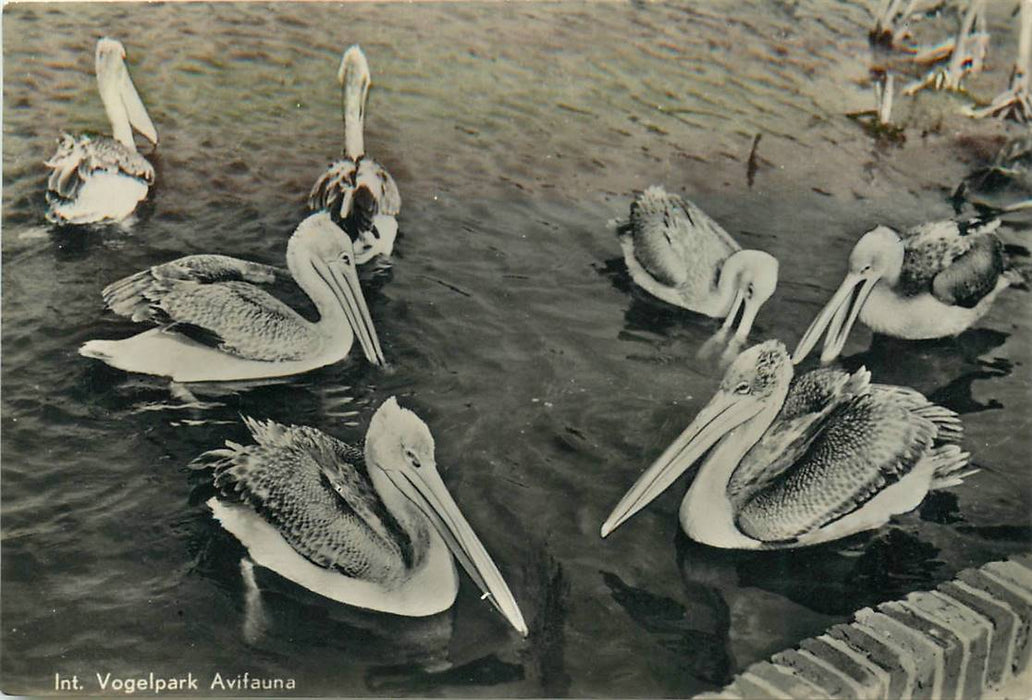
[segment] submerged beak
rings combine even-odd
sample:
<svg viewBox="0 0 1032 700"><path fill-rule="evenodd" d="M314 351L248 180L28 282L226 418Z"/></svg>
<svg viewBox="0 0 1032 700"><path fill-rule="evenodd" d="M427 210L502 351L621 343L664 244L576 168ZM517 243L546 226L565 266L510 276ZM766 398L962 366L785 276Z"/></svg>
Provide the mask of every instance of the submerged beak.
<svg viewBox="0 0 1032 700"><path fill-rule="evenodd" d="M386 472L392 480L420 509L434 524L447 543L454 556L495 607L522 636L527 637L528 629L517 603L494 562L464 517L439 476L435 465L429 464L417 470Z"/></svg>
<svg viewBox="0 0 1032 700"><path fill-rule="evenodd" d="M831 362L840 353L864 303L879 280L877 276L867 276L851 272L846 277L836 292L808 328L793 353L792 362L797 365L808 355L817 343L823 332L827 329L827 334L821 357L821 363Z"/></svg>
<svg viewBox="0 0 1032 700"><path fill-rule="evenodd" d="M344 312L369 362L382 367L386 362L367 306L360 285L356 269L354 264L335 261L326 264L330 275L322 274L322 263L316 262L316 269L328 283L333 293Z"/></svg>
<svg viewBox="0 0 1032 700"><path fill-rule="evenodd" d="M603 538L657 497L719 440L735 428L759 413L763 403L751 396L742 396L720 391L698 414L689 426L644 473L616 506L601 527L601 534Z"/></svg>

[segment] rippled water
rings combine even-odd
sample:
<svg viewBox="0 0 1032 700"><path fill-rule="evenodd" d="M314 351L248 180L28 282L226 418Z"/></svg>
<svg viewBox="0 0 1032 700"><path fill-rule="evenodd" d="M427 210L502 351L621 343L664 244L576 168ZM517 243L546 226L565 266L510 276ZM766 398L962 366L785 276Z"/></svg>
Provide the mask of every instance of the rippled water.
<svg viewBox="0 0 1032 700"><path fill-rule="evenodd" d="M657 182L691 197L747 246L768 250L781 260L781 286L761 314L753 335L794 341L841 279L848 250L859 234L879 222L900 226L951 215L950 192L996 153L1017 127L959 117L960 98L929 94L897 103L905 144L876 140L845 114L873 107L868 76L870 11L863 4L753 1L697 4L432 4L6 5L4 21L2 690L38 694L53 688L53 674L137 673L293 677L303 694L464 695L684 695L718 685L736 670L850 615L854 608L935 584L962 568L1029 548L1030 315L1027 291L1010 290L976 328L951 341L906 344L855 332L844 364L869 367L878 381L909 384L962 414L980 475L876 532L800 552L744 554L699 547L679 534L676 515L684 481L604 542L596 533L609 508L714 391L716 372L693 357L718 324L664 307L630 286L608 220L625 214L633 191ZM328 604L258 570L259 606L245 596L238 545L205 512L187 462L226 439L244 440L239 414L313 425L345 439L359 439L373 408L393 393L421 414L436 436L445 481L504 572L532 626L529 640L519 639L465 581L453 611L425 620L391 618ZM108 281L189 252L220 252L278 264L312 182L340 147L339 95L334 78L342 48L362 43L373 72L366 147L397 179L404 201L394 269L368 295L391 370L379 371L358 360L266 385L205 387L193 401L160 381L126 375L75 354L84 339L132 334L132 325L103 311L99 291ZM59 132L107 126L92 74L94 42L104 34L124 41L133 78L161 135L153 197L132 229L63 233L43 227L44 167ZM991 69L970 84L985 99L1004 87L1015 42L1008 2L993 4ZM1028 222L1012 219L1003 233L1015 258L1027 258ZM991 193L1004 198L1028 197L1027 183L1009 181Z"/></svg>

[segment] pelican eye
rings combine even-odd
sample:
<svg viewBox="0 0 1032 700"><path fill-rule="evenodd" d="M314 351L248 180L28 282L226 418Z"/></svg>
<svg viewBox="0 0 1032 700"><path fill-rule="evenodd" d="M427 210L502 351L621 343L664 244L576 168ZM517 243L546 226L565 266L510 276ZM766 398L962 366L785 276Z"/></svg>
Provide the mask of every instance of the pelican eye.
<svg viewBox="0 0 1032 700"><path fill-rule="evenodd" d="M747 295L750 299L754 294L755 290L754 285L751 281L747 287Z"/></svg>
<svg viewBox="0 0 1032 700"><path fill-rule="evenodd" d="M750 393L751 386L748 382L742 381L736 385L733 391L737 394L742 394L742 395Z"/></svg>
<svg viewBox="0 0 1032 700"><path fill-rule="evenodd" d="M347 265L351 265L351 257L349 253L345 252L342 252L339 257L340 261Z"/></svg>
<svg viewBox="0 0 1032 700"><path fill-rule="evenodd" d="M407 458L414 468L418 469L422 466L419 459L412 450L405 450L405 457Z"/></svg>

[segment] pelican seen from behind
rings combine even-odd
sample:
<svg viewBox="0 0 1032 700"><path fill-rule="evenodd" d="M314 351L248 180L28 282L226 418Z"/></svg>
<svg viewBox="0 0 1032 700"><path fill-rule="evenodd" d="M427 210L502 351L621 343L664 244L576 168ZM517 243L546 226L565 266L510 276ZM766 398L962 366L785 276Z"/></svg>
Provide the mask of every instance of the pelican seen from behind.
<svg viewBox="0 0 1032 700"><path fill-rule="evenodd" d="M829 362L839 355L857 318L875 332L906 339L927 339L954 336L967 329L986 314L999 293L1011 284L1013 273L1005 269L1004 245L994 232L1000 225L1000 220L961 222L946 220L917 225L901 234L885 226L879 226L862 236L849 256L849 271L839 288L804 333L792 357L797 364L808 355L826 330L821 362Z"/></svg>
<svg viewBox="0 0 1032 700"><path fill-rule="evenodd" d="M345 229L354 241L357 264L364 264L378 255L390 256L398 229L396 218L401 206L401 198L395 181L385 168L365 155L363 128L367 95L371 82L366 58L359 45L353 45L344 53L337 76L342 88L344 138L343 157L332 163L316 182L309 195L309 207L313 210L326 209Z"/></svg>
<svg viewBox="0 0 1032 700"><path fill-rule="evenodd" d="M318 322L311 322L256 284L275 282L281 269L221 255L191 255L148 269L109 285L101 292L109 309L135 321L148 321L159 326L123 340L88 340L78 352L126 371L170 377L177 382L248 380L297 374L337 362L347 357L356 336L369 362L381 366L385 360L358 281L352 243L325 211L308 216L297 228L287 244L287 264L292 277L313 302L319 314Z"/></svg>
<svg viewBox="0 0 1032 700"><path fill-rule="evenodd" d="M253 561L326 598L358 607L406 616L428 616L451 608L459 588L453 554L491 603L522 636L528 631L519 608L502 575L449 494L436 468L434 439L425 423L391 397L381 405L371 420L363 449L355 448L311 427L286 426L270 421L245 420L256 444L244 446L231 442L198 458L193 466L213 469L216 495L207 501L216 519L244 545Z"/></svg>
<svg viewBox="0 0 1032 700"><path fill-rule="evenodd" d="M788 352L780 341L767 341L742 352L728 368L714 397L623 497L600 529L603 538L670 486L693 462L703 460L680 506L680 524L689 537L710 546L750 550L801 547L830 541L884 525L892 516L914 510L930 490L957 485L972 472L964 472L970 456L957 446L963 429L955 413L932 403L911 388L871 384L869 372L862 368L853 374L826 368L795 376Z"/></svg>
<svg viewBox="0 0 1032 700"><path fill-rule="evenodd" d="M746 340L758 311L777 288L778 262L773 256L759 250L743 250L720 225L692 203L653 185L640 194L631 205L629 220L618 225L617 231L627 267L633 280L651 295L670 304L725 321L715 340L726 340L736 319L741 319L729 347L737 351Z"/></svg>
<svg viewBox="0 0 1032 700"><path fill-rule="evenodd" d="M113 133L113 137L63 134L57 151L45 164L51 171L48 179L45 217L52 223L74 225L119 222L129 217L146 197L155 177L153 166L138 152L134 141L133 128L156 146L158 140L157 132L129 75L125 62L125 50L121 42L103 37L97 43L95 61L99 90Z"/></svg>

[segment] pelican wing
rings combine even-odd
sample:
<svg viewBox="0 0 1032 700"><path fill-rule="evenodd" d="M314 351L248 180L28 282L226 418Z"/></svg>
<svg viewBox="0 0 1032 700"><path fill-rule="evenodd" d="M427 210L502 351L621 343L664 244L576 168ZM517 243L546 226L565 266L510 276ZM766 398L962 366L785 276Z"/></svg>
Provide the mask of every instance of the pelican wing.
<svg viewBox="0 0 1032 700"><path fill-rule="evenodd" d="M203 283L214 283L228 281L242 281L257 284L270 284L291 279L289 271L277 267L216 254L201 254L187 256L144 270L110 284L101 291L106 305L114 312L138 322L150 319L151 306L156 295L160 295L160 288L173 281L191 281Z"/></svg>
<svg viewBox="0 0 1032 700"><path fill-rule="evenodd" d="M870 374L864 367L852 374L836 369L822 368L794 377L781 410L771 427L740 461L730 479L727 488L728 496L737 509L757 492L766 488L795 464L827 426L829 416L843 403L870 390Z"/></svg>
<svg viewBox="0 0 1032 700"><path fill-rule="evenodd" d="M382 166L369 158L361 158L357 164L352 159L344 159L334 162L316 182L309 196L309 207L313 210L327 209L335 221L341 224L354 237L358 233L371 230L373 217L377 215L397 216L401 206L400 194L394 180Z"/></svg>
<svg viewBox="0 0 1032 700"><path fill-rule="evenodd" d="M190 279L178 279L170 273L184 268L173 264L148 270L110 285L102 294L112 310L137 322L148 321L168 327L199 342L245 359L275 361L301 359L318 350L322 340L316 329L294 310L265 291L245 282L227 281L209 284ZM253 274L264 275L258 268Z"/></svg>
<svg viewBox="0 0 1032 700"><path fill-rule="evenodd" d="M273 526L296 551L317 566L335 570L347 576L386 583L391 569L384 553L411 563L411 546L404 532L384 507L374 490L366 472L362 452L313 428L281 425L272 421L261 422L244 418L257 444L243 446L229 441L224 449L213 450L199 457L192 466L213 469L213 482L220 499L246 504Z"/></svg>
<svg viewBox="0 0 1032 700"><path fill-rule="evenodd" d="M893 395L872 391L843 401L822 421L820 429L796 461L745 502L738 513L738 527L749 536L765 542L791 541L857 510L886 487L902 478L915 466L933 445L938 433L935 419L912 409L904 402L893 400Z"/></svg>
<svg viewBox="0 0 1032 700"><path fill-rule="evenodd" d="M699 278L715 286L722 262L741 248L720 225L694 204L657 186L651 186L640 194L631 205L629 221L617 227L618 236L631 236L635 257L642 267L660 283L669 287L677 287Z"/></svg>
<svg viewBox="0 0 1032 700"><path fill-rule="evenodd" d="M99 171L116 172L141 180L149 185L154 183L154 167L136 151L110 138L83 136L75 137L65 134L62 138L57 151L45 164L51 171L48 180L48 197L71 201L75 199L84 182L93 174Z"/></svg>
<svg viewBox="0 0 1032 700"><path fill-rule="evenodd" d="M331 163L327 170L318 178L309 195L309 208L314 211L324 209L339 212L341 200L354 188L354 176L357 169L355 162L349 159L343 159Z"/></svg>
<svg viewBox="0 0 1032 700"><path fill-rule="evenodd" d="M905 249L904 263L898 287L903 293L910 296L930 292L943 303L971 308L995 288L997 281L1004 270L1004 255L1003 244L993 232L1000 226L1000 220L987 222L975 221L969 222L939 221L920 225L903 234Z"/></svg>

